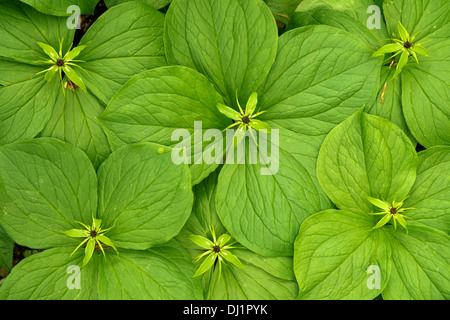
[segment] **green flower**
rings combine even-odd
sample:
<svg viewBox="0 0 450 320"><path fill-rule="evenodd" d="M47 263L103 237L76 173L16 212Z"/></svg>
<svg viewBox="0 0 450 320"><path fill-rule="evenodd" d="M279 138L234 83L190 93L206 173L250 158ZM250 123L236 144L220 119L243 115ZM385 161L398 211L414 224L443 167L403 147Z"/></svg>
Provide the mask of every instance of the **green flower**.
<svg viewBox="0 0 450 320"><path fill-rule="evenodd" d="M420 31L411 37L407 31L402 24L398 21L398 28L399 34L401 39L391 39L396 43L391 43L386 45L382 47L373 54L374 57L381 56L387 53L395 53L387 59L391 60L397 55L401 54L400 58L397 64L395 74L394 72L393 78L395 78L401 71L408 61L409 56L413 56L417 63L419 63L416 53L426 56L430 56L427 51L422 45L425 43L414 43L414 40ZM393 62L391 62L392 67Z"/></svg>
<svg viewBox="0 0 450 320"><path fill-rule="evenodd" d="M59 52L49 45L39 42L37 42L47 55L50 59L38 61L36 62L51 64L49 68L38 73L45 73L45 79L49 82L58 72L60 77L62 86L64 92L65 87L63 81L63 73L67 76L69 80L68 82L73 91L73 84L79 87L86 93L86 88L83 81L71 66L75 66L81 68L73 62L83 62L79 60L74 60L81 52L86 46L84 45L78 46L70 50L63 56L62 53L62 46L63 40L61 40L60 45Z"/></svg>
<svg viewBox="0 0 450 320"><path fill-rule="evenodd" d="M380 215L385 214L384 218L381 218L372 230L383 226L389 222L392 217L395 230L397 225L397 220L401 226L403 226L408 232L407 228L405 218L410 219L410 218L400 213L413 208L401 208L406 198L399 202L393 201L392 204L385 201L370 197L367 197L370 202L377 207L384 211L373 213L368 213L371 215Z"/></svg>
<svg viewBox="0 0 450 320"><path fill-rule="evenodd" d="M201 275L210 269L213 265L218 264L219 272L219 280L220 278L222 264L227 261L238 267L244 267L240 260L228 250L232 249L237 247L231 246L237 242L233 242L227 245L227 243L231 240L231 236L228 234L222 234L217 240L215 233L213 229L211 229L211 233L213 238L213 241L201 236L195 235L190 235L189 238L196 244L206 250L205 252L197 257L196 258L198 262L201 259L206 256L206 257L200 266L197 270L193 277L196 277Z"/></svg>
<svg viewBox="0 0 450 320"><path fill-rule="evenodd" d="M80 238L85 238L75 249L71 254L72 255L85 243L87 243L85 250L85 256L83 260L83 267L89 262L96 247L102 251L105 257L105 253L102 244L103 244L112 248L118 253L118 252L112 241L104 234L112 228L104 229L101 228L101 220L93 218L92 226L87 226L81 222L77 221L76 222L82 225L85 229L72 229L64 232L67 236L71 237Z"/></svg>
<svg viewBox="0 0 450 320"><path fill-rule="evenodd" d="M253 130L257 130L264 129L270 132L270 127L266 122L261 121L254 118L259 115L265 112L265 111L254 113L256 109L257 103L257 94L255 91L249 98L246 105L245 112L240 106L238 98L236 97L240 113L229 107L219 103L217 105L218 110L227 117L233 120L235 122L222 131L238 126L235 134L236 140L236 145L240 143L244 137L247 130L248 130L256 144L256 139L253 133Z"/></svg>

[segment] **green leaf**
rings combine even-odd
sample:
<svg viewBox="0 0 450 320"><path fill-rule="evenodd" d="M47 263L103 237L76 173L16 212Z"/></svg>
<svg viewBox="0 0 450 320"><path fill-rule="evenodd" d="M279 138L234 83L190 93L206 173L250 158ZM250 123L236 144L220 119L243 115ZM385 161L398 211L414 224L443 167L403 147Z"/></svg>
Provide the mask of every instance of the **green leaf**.
<svg viewBox="0 0 450 320"><path fill-rule="evenodd" d="M53 78L58 72L59 70L57 66L56 65L52 65L45 74L45 77L44 77L47 82L50 82Z"/></svg>
<svg viewBox="0 0 450 320"><path fill-rule="evenodd" d="M63 231L79 228L75 221L83 221L90 224L92 214L97 209L97 179L94 169L85 154L76 147L52 138L41 138L14 143L0 147L0 213L0 224L18 244L32 248L50 248L56 246L73 246L79 241L66 236Z"/></svg>
<svg viewBox="0 0 450 320"><path fill-rule="evenodd" d="M0 145L13 142L19 140L34 138L44 127L51 115L52 107L55 102L58 92L61 88L58 77L53 78L50 82L45 81L44 76L39 76L34 78L28 79L0 88Z"/></svg>
<svg viewBox="0 0 450 320"><path fill-rule="evenodd" d="M379 56L383 56L388 53L393 53L399 51L403 49L403 46L400 44L396 43L393 43L385 45L376 51L373 55L375 57Z"/></svg>
<svg viewBox="0 0 450 320"><path fill-rule="evenodd" d="M376 229L381 227L385 225L389 222L392 217L392 214L387 214L379 220L373 229ZM395 219L394 222L395 224Z"/></svg>
<svg viewBox="0 0 450 320"><path fill-rule="evenodd" d="M372 299L379 295L386 285L390 275L390 248L389 241L382 229L369 231L373 226L373 220L366 215L358 214L343 210L327 210L318 213L305 220L301 226L298 237L295 242L294 261L294 269L299 286L299 299L315 299L349 300Z"/></svg>
<svg viewBox="0 0 450 320"><path fill-rule="evenodd" d="M395 72L395 69L384 66L381 69L381 74L378 95L372 106L366 106L365 110L367 113L382 117L389 120L401 128L410 139L414 146L417 142L411 133L406 123L402 106L401 77L397 77L393 80L391 75Z"/></svg>
<svg viewBox="0 0 450 320"><path fill-rule="evenodd" d="M36 0L19 0L28 4L33 7L37 10L44 13L51 15L62 16L67 16L73 14L73 10L68 12L68 8L73 5L79 6L80 14L94 14L94 9L98 1L96 0L48 0L44 1Z"/></svg>
<svg viewBox="0 0 450 320"><path fill-rule="evenodd" d="M83 252L79 251L69 258L71 248L55 248L30 256L19 263L8 276L0 289L0 299L29 300L43 299L50 300L72 300L76 299L85 300L157 300L191 300L203 298L199 279L192 279L195 269L186 252L177 242L170 242L163 246L143 251L122 250L119 256L110 250L105 250L106 259L98 249L93 254L92 260L77 273L77 267L81 267ZM79 290L77 286L77 275L79 275Z"/></svg>
<svg viewBox="0 0 450 320"><path fill-rule="evenodd" d="M423 226L414 226L410 225L408 220L408 234L398 229L389 228L389 237L392 249L392 269L389 281L385 289L382 294L384 299L391 300L448 300L450 296L449 286L450 282L450 269L449 265L450 257L450 253L448 245L450 239L448 235L438 230Z"/></svg>
<svg viewBox="0 0 450 320"><path fill-rule="evenodd" d="M217 106L218 110L224 115L229 118L235 120L240 120L241 118L241 117L240 113L233 109L220 103L218 103Z"/></svg>
<svg viewBox="0 0 450 320"><path fill-rule="evenodd" d="M435 146L419 153L419 160L417 176L416 180L410 192L410 196L405 202L404 207L410 208L414 208L406 212L406 215L412 218L412 220L408 220L408 224L422 224L437 229L450 234L450 182L447 175L450 170L450 146Z"/></svg>
<svg viewBox="0 0 450 320"><path fill-rule="evenodd" d="M415 1L407 0L385 1L383 5L385 19L391 37L400 38L398 23L400 22L409 33L410 35L414 35L420 31L413 42L420 42L423 40L432 40L438 42L441 40L448 39L448 26L450 22L448 18L450 11L450 3L445 0L419 0ZM415 17L414 19L410 17Z"/></svg>
<svg viewBox="0 0 450 320"><path fill-rule="evenodd" d="M285 140L278 145L272 145L272 159L265 158L255 164L225 164L221 170L217 187L216 202L217 212L223 223L233 236L237 240L246 247L257 253L267 256L292 256L293 242L302 221L311 214L318 211L327 206L327 202L320 199L323 193L318 185L300 162L292 155L280 147L285 145L289 142ZM246 138L242 143L251 143L251 139ZM275 148L279 148L276 155Z"/></svg>
<svg viewBox="0 0 450 320"><path fill-rule="evenodd" d="M3 268L7 270L11 270L13 261L13 259L14 241L8 236L1 226L0 227L0 268Z"/></svg>
<svg viewBox="0 0 450 320"><path fill-rule="evenodd" d="M276 60L267 78L258 91L259 104L266 112L260 115L258 119L266 122L274 129L280 129L280 136L286 135L289 142L283 143L283 148L296 155L301 162L311 174L315 176L315 165L319 148L326 134L336 125L344 120L364 104L369 104L375 97L378 84L381 59L375 59L371 56L373 52L357 38L347 32L326 26L312 26L296 29L286 33L281 36ZM327 48L323 47L322 43L327 43Z"/></svg>
<svg viewBox="0 0 450 320"><path fill-rule="evenodd" d="M270 125L262 121L255 119L251 119L249 125L254 129L259 130L264 129L262 130L267 130L267 132L270 132L271 128Z"/></svg>
<svg viewBox="0 0 450 320"><path fill-rule="evenodd" d="M70 237L80 237L84 238L88 236L88 234L86 230L76 229L72 229L70 230L64 231L64 234Z"/></svg>
<svg viewBox="0 0 450 320"><path fill-rule="evenodd" d="M223 101L210 82L204 76L189 68L178 66L173 66L153 69L135 76L125 85L120 89L111 101L103 114L99 118L104 127L113 150L126 144L147 141L181 149L186 146L185 153L189 161L194 184L198 183L217 167L218 163L206 163L203 158L206 148L214 147L217 142L219 153L224 148L222 139L209 142L203 133L208 129L216 129L222 138L220 131L228 126L231 121L221 114L216 106ZM213 155L217 161L223 159L217 155ZM197 120L200 127L195 131ZM195 143L203 148L195 148ZM141 91L145 89L145 96Z"/></svg>
<svg viewBox="0 0 450 320"><path fill-rule="evenodd" d="M278 35L275 21L270 11L263 1L249 0L244 2L237 0L199 0L194 2L187 0L174 0L170 6L166 16L166 23L164 40L167 58L170 64L179 64L193 68L207 76L215 85L218 91L224 98L225 104L237 110L236 90L240 101L246 101L256 90L267 74L275 58Z"/></svg>
<svg viewBox="0 0 450 320"><path fill-rule="evenodd" d="M163 35L164 15L145 4L140 2L128 2L109 9L99 17L82 38L79 45L85 45L86 47L77 58L85 62L77 64L83 68L79 73L84 82L91 92L103 102L107 104L117 90L136 74L157 67L166 65L166 60L164 54Z"/></svg>
<svg viewBox="0 0 450 320"><path fill-rule="evenodd" d="M249 98L247 102L245 110L245 114L253 114L257 105L258 100L257 93L255 92L253 92Z"/></svg>
<svg viewBox="0 0 450 320"><path fill-rule="evenodd" d="M192 208L193 196L191 189L191 178L187 165L175 165L171 159L171 149L151 143L142 143L124 147L112 153L98 169L99 185L99 204L98 217L102 219L102 225L106 228L114 226L108 233L108 237L112 240L117 247L142 250L168 241L178 233L188 218Z"/></svg>
<svg viewBox="0 0 450 320"><path fill-rule="evenodd" d="M64 57L65 62L66 61L70 61L75 59L81 52L83 50L86 48L86 45L80 45L76 47L71 49L69 52L68 51Z"/></svg>
<svg viewBox="0 0 450 320"><path fill-rule="evenodd" d="M317 173L320 184L330 198L340 209L363 213L373 212L372 204L367 200L368 196L378 199L382 199L390 203L404 198L408 195L416 177L417 155L414 147L404 133L396 126L387 120L376 116L365 114L361 109L330 132L321 147L317 165Z"/></svg>
<svg viewBox="0 0 450 320"><path fill-rule="evenodd" d="M238 268L230 263L222 263L222 273L219 280L218 270L206 272L201 278L207 299L229 299L233 300L240 299L293 299L297 293L297 286L292 268L292 257L283 257L269 258L261 256L246 249L229 249L243 264L244 268ZM215 194L218 172L216 171L194 187L195 199L192 214L176 238L187 248L198 267L202 260L196 261L195 257L199 255L199 247L190 240L189 236L194 234L212 238L210 232L210 225L214 228L216 235L220 235L218 241L228 238L227 230L223 227L215 210ZM242 247L237 244L232 246Z"/></svg>
<svg viewBox="0 0 450 320"><path fill-rule="evenodd" d="M405 65L408 63L409 54L405 51L403 51L398 62L397 67L396 65L396 70L393 76L394 79L398 74L400 74Z"/></svg>
<svg viewBox="0 0 450 320"><path fill-rule="evenodd" d="M296 9L292 19L288 26L290 29L310 25L324 24L345 30L357 36L371 48L376 51L389 37L385 23L382 14L382 10L379 5L377 9L373 0L303 0Z"/></svg>
<svg viewBox="0 0 450 320"><path fill-rule="evenodd" d="M155 9L161 9L167 6L171 1L172 0L136 0L142 2L143 2L147 4ZM105 2L108 8L118 5L125 2L134 1L132 0L105 0Z"/></svg>
<svg viewBox="0 0 450 320"><path fill-rule="evenodd" d="M220 255L227 261L240 268L243 268L244 266L241 262L237 257L227 250L221 250Z"/></svg>
<svg viewBox="0 0 450 320"><path fill-rule="evenodd" d="M90 260L93 254L95 247L96 244L94 239L89 239L87 242L85 249L85 255L83 260L82 267L84 267Z"/></svg>
<svg viewBox="0 0 450 320"><path fill-rule="evenodd" d="M256 257L252 260L259 260L264 267L250 263L243 263L244 267L239 268L230 263L223 264L220 280L218 270L215 270L211 277L211 286L208 293L208 299L213 300L290 300L294 299L298 292L298 287L294 280L288 280L277 277L276 273L272 273L266 269L276 268L277 267L292 271L292 257L265 258L247 250L241 250L235 255L242 260L240 253L247 252L246 257Z"/></svg>
<svg viewBox="0 0 450 320"><path fill-rule="evenodd" d="M46 44L39 42L37 42L38 44L50 58L52 60L56 62L56 61L59 57L59 55L54 48Z"/></svg>
<svg viewBox="0 0 450 320"><path fill-rule="evenodd" d="M41 66L35 66L6 59L0 57L0 65L2 69L0 73L0 84L4 85L4 86L18 82L21 82L32 78L39 72L43 71L44 68Z"/></svg>
<svg viewBox="0 0 450 320"><path fill-rule="evenodd" d="M399 21L397 25L398 31L398 33L403 42L409 41L410 39L408 31L405 28Z"/></svg>

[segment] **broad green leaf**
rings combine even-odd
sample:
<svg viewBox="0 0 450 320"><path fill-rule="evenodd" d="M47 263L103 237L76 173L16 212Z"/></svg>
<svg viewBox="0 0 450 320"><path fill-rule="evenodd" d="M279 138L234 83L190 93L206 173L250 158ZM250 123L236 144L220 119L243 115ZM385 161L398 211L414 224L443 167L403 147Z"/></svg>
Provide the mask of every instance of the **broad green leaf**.
<svg viewBox="0 0 450 320"><path fill-rule="evenodd" d="M87 45L77 58L85 62L79 64L84 70L77 71L82 78L88 89L103 102L107 104L117 90L134 75L142 71L166 65L163 40L164 14L140 2L128 2L107 10L88 30L81 40L79 45Z"/></svg>
<svg viewBox="0 0 450 320"><path fill-rule="evenodd" d="M13 259L14 241L8 236L4 230L0 226L0 268L2 268L7 270L11 270L12 266Z"/></svg>
<svg viewBox="0 0 450 320"><path fill-rule="evenodd" d="M407 196L416 178L417 155L414 147L402 130L387 120L376 116L365 114L361 109L330 132L321 147L318 159L317 168L318 179L322 187L330 198L340 209L363 213L373 212L374 208L367 198L368 196L390 202L401 200Z"/></svg>
<svg viewBox="0 0 450 320"><path fill-rule="evenodd" d="M318 299L347 300L372 299L379 295L386 285L390 275L390 250L389 241L382 229L369 231L374 225L372 218L366 215L358 214L343 210L327 210L318 213L305 220L300 228L299 234L295 242L294 263L294 269L299 286L299 299Z"/></svg>
<svg viewBox="0 0 450 320"><path fill-rule="evenodd" d="M92 220L92 214L96 212L97 204L97 180L94 169L86 155L76 147L52 138L41 138L18 142L0 147L0 224L18 244L32 248L50 248L56 246L73 246L77 241L65 235L63 231L80 227L75 221L87 222Z"/></svg>
<svg viewBox="0 0 450 320"><path fill-rule="evenodd" d="M51 117L40 134L43 137L53 137L70 143L82 149L88 156L91 160L96 169L106 158L110 154L110 150L107 138L97 118L104 110L104 105L89 92L85 93L76 87L74 92L69 88L65 89L65 95L59 87L58 90L58 97L54 103Z"/></svg>
<svg viewBox="0 0 450 320"><path fill-rule="evenodd" d="M0 37L2 40L0 44L0 57L11 59L15 61L30 64L36 64L36 62L47 57L44 51L37 43L40 42L59 50L60 39L64 39L63 48L64 53L68 50L72 42L75 30L67 29L66 20L62 18L46 15L39 12L27 5L15 0L3 0L0 4L0 12L2 12L2 18L0 22Z"/></svg>
<svg viewBox="0 0 450 320"><path fill-rule="evenodd" d="M405 300L448 300L450 297L450 267L449 263L450 259L450 253L448 245L450 239L448 235L438 230L423 226L412 226L408 225L408 234L398 229L389 228L389 237L392 249L392 269L389 281L385 289L382 294L384 299Z"/></svg>
<svg viewBox="0 0 450 320"><path fill-rule="evenodd" d="M220 131L230 124L231 120L222 115L216 107L217 103L223 102L219 94L215 91L213 86L204 76L189 68L178 66L171 66L150 70L135 76L125 85L120 89L111 101L103 114L99 118L104 127L112 148L116 149L126 144L147 141L178 148L186 147L185 154L190 164L194 184L198 183L218 166L213 157L213 163L208 163L203 159L205 148L217 145L220 153L223 149L222 133ZM215 129L221 140L210 137L208 142L205 132L208 129ZM174 155L180 162L186 160L178 154ZM222 160L222 156L215 160Z"/></svg>
<svg viewBox="0 0 450 320"><path fill-rule="evenodd" d="M448 178L448 172L450 172L450 146L435 146L419 153L419 159L417 177L410 193L410 197L405 202L404 207L413 209L407 211L406 215L412 218L408 223L420 223L443 231L450 234L450 182Z"/></svg>
<svg viewBox="0 0 450 320"><path fill-rule="evenodd" d="M44 0L46 1L38 0L19 0L28 4L33 7L37 10L41 12L45 13L49 15L62 16L67 16L71 15L75 13L74 9L69 10L68 8L71 6L77 6L80 14L94 14L94 9L98 2L97 0Z"/></svg>
<svg viewBox="0 0 450 320"><path fill-rule="evenodd" d="M136 0L147 4L150 6L155 9L159 9L163 8L169 4L172 0ZM105 0L105 2L108 8L118 5L125 2L134 1L132 0Z"/></svg>
<svg viewBox="0 0 450 320"><path fill-rule="evenodd" d="M407 126L403 113L401 95L402 97L401 88L401 81L399 76L392 80L392 75L395 69L384 66L381 69L381 74L378 94L377 98L371 106L366 107L365 111L370 114L386 118L401 128L410 139L414 146L417 143Z"/></svg>
<svg viewBox="0 0 450 320"><path fill-rule="evenodd" d="M34 138L42 130L52 114L52 108L61 87L58 77L54 77L49 83L45 80L43 75L28 79L0 88L0 145L20 140Z"/></svg>
<svg viewBox="0 0 450 320"><path fill-rule="evenodd" d="M82 300L117 300L121 299L132 300L152 300L156 299L169 300L179 299L186 300L202 299L201 287L198 280L192 278L195 269L184 249L174 242L170 242L162 246L148 250L142 251L122 250L118 256L113 250L105 250L106 259L99 249L95 251L91 260L87 265L81 268L83 252L79 251L70 257L70 248L58 248L50 249L25 259L16 266L0 288L0 299L27 300L45 299L50 300L60 299L67 300L77 299ZM79 274L79 288L77 281Z"/></svg>
<svg viewBox="0 0 450 320"><path fill-rule="evenodd" d="M302 0L265 0L266 3L273 13L275 18L283 22L286 18L288 23L293 14L296 8L301 1Z"/></svg>
<svg viewBox="0 0 450 320"><path fill-rule="evenodd" d="M150 143L142 143L124 147L112 153L98 169L99 185L99 206L98 215L106 229L112 227L107 236L114 242L117 247L143 250L168 241L178 233L188 218L192 209L193 197L191 189L191 178L187 165L177 165L172 162L170 148Z"/></svg>
<svg viewBox="0 0 450 320"><path fill-rule="evenodd" d="M205 75L214 83L218 91L224 98L225 104L237 110L236 91L240 101L247 101L248 97L256 90L267 74L275 58L278 34L275 21L270 11L263 1L253 0L244 1L234 0L174 0L171 5L166 16L165 34L164 39L167 58L170 64L179 64L193 68Z"/></svg>
<svg viewBox="0 0 450 320"><path fill-rule="evenodd" d="M447 67L450 60L450 55L449 59L440 61L421 61L419 65L411 63L404 68L401 74L402 88L402 96L403 112L408 126L414 136L423 146L428 147L436 145L449 145L450 143L450 110L448 102L450 98L450 73Z"/></svg>
<svg viewBox="0 0 450 320"><path fill-rule="evenodd" d="M309 25L323 24L339 28L347 31L356 35L368 45L375 50L389 38L384 20L381 13L381 7L371 0L303 0L296 9L291 22L288 26L292 29L298 27Z"/></svg>

